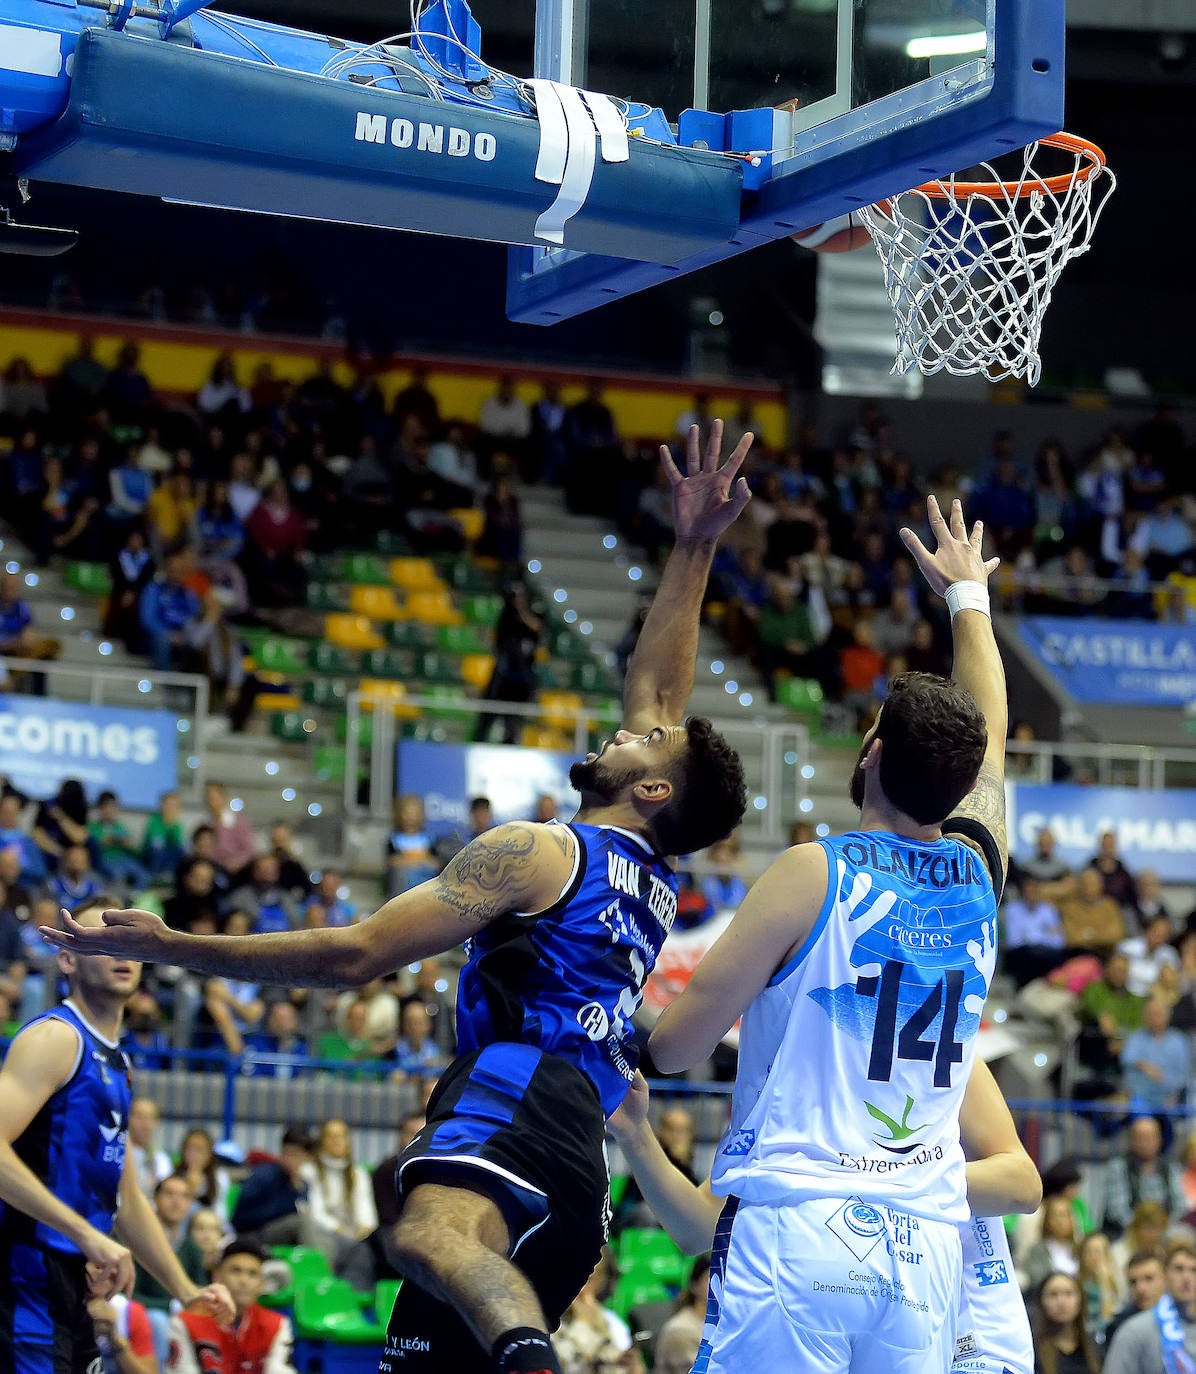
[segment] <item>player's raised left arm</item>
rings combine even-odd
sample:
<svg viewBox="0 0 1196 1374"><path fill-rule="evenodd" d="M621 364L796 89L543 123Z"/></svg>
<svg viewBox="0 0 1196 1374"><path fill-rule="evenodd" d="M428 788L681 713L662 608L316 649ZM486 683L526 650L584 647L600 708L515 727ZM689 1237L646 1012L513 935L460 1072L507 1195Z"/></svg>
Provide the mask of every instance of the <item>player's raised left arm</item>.
<svg viewBox="0 0 1196 1374"><path fill-rule="evenodd" d="M704 1062L793 951L802 945L814 928L826 894L828 869L825 852L819 844L806 844L785 851L751 889L726 930L701 961L683 992L662 1013L650 1034L649 1049L654 1063L663 1072L678 1072Z"/></svg>
<svg viewBox="0 0 1196 1374"><path fill-rule="evenodd" d="M1034 1212L1042 1201L1042 1183L1037 1169L1018 1136L1014 1121L1000 1089L986 1064L977 1057L967 1085L959 1116L961 1139L967 1161L966 1167L968 1200L974 1215L987 1216Z"/></svg>
<svg viewBox="0 0 1196 1374"><path fill-rule="evenodd" d="M573 868L573 840L567 828L517 822L498 826L470 842L437 877L392 899L365 921L348 927L240 936L199 936L171 930L154 914L135 910L103 913L103 925L82 927L64 912L61 929L41 927L46 941L77 954L105 954L179 966L203 973L285 986L344 987L360 986L403 965L454 948L506 911L539 911L555 901Z"/></svg>
<svg viewBox="0 0 1196 1374"><path fill-rule="evenodd" d="M666 445L661 447L661 462L673 488L675 543L662 572L659 585L627 669L624 691L623 725L632 733L645 733L657 725L678 723L682 719L694 681L701 606L717 540L748 503L751 496L745 479L737 475L754 438L747 433L724 464L720 465L723 421L714 420L705 453L701 453L698 426L691 427L687 442L684 475L677 467Z"/></svg>
<svg viewBox="0 0 1196 1374"><path fill-rule="evenodd" d="M943 825L944 834L955 834L979 852L989 868L998 896L1003 886L1008 865L1004 778L1008 715L1007 690L1003 665L988 612L967 607L966 600L951 620L954 656L952 679L972 695L985 718L988 741L976 784ZM969 534L959 500L953 502L948 523L939 508L936 498L930 495L927 502L928 516L937 546L933 555L912 530L902 529L901 537L933 591L945 597L950 586L972 587L986 593L988 578L999 564L999 558L983 559L983 525L977 521Z"/></svg>

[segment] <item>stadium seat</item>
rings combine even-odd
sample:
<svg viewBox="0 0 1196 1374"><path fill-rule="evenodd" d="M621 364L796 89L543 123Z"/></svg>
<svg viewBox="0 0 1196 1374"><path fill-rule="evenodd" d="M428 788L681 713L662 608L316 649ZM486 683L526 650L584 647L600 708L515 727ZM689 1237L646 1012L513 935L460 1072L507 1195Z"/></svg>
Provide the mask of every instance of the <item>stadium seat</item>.
<svg viewBox="0 0 1196 1374"><path fill-rule="evenodd" d="M413 620L391 622L385 627L389 643L397 648L429 649L436 646L436 637L440 627L426 624Z"/></svg>
<svg viewBox="0 0 1196 1374"><path fill-rule="evenodd" d="M394 530L383 530L376 535L376 548L379 553L389 556L406 556L411 554L410 542L404 534Z"/></svg>
<svg viewBox="0 0 1196 1374"><path fill-rule="evenodd" d="M823 698L821 687L816 680L793 677L778 680L776 691L777 702L795 713L817 718L820 714Z"/></svg>
<svg viewBox="0 0 1196 1374"><path fill-rule="evenodd" d="M443 652L458 654L484 653L489 648L476 628L471 625L444 624L435 626L435 647Z"/></svg>
<svg viewBox="0 0 1196 1374"><path fill-rule="evenodd" d="M318 726L314 718L295 711L283 711L273 714L270 724L271 734L276 738L285 742L296 743L306 743L316 733Z"/></svg>
<svg viewBox="0 0 1196 1374"><path fill-rule="evenodd" d="M327 1277L310 1282L296 1282L294 1300L294 1325L297 1338L320 1339L349 1344L381 1344L384 1338L384 1330L373 1318L362 1311L363 1297L347 1280Z"/></svg>
<svg viewBox="0 0 1196 1374"><path fill-rule="evenodd" d="M451 593L446 590L417 590L409 593L407 600L407 618L433 625L458 625L464 623L463 615L453 603Z"/></svg>
<svg viewBox="0 0 1196 1374"><path fill-rule="evenodd" d="M303 694L304 699L308 704L322 708L343 710L353 685L349 680L331 677L321 677L308 680L304 685Z"/></svg>
<svg viewBox="0 0 1196 1374"><path fill-rule="evenodd" d="M346 765L346 751L343 745L317 745L314 751L312 766L316 777L323 781L340 782L344 780Z"/></svg>
<svg viewBox="0 0 1196 1374"><path fill-rule="evenodd" d="M401 1280L383 1280L376 1283L374 1295L374 1311L376 1319L380 1325L384 1327L388 1324L397 1294L401 1285Z"/></svg>
<svg viewBox="0 0 1196 1374"><path fill-rule="evenodd" d="M357 652L344 649L338 646L320 641L310 647L310 667L320 673L354 674L362 669L362 660Z"/></svg>
<svg viewBox="0 0 1196 1374"><path fill-rule="evenodd" d="M259 671L258 676L262 684L254 699L255 707L262 712L289 711L299 711L303 704L300 696L293 688L283 673L263 673Z"/></svg>
<svg viewBox="0 0 1196 1374"><path fill-rule="evenodd" d="M569 687L576 691L589 693L598 692L608 693L615 690L615 685L611 675L605 667L594 661L573 663L568 678Z"/></svg>
<svg viewBox="0 0 1196 1374"><path fill-rule="evenodd" d="M633 1308L650 1303L669 1301L672 1296L668 1287L658 1279L647 1278L634 1274L625 1274L619 1280L613 1292L604 1304L625 1320Z"/></svg>
<svg viewBox="0 0 1196 1374"><path fill-rule="evenodd" d="M389 648L367 652L362 658L361 666L364 673L373 678L395 678L408 679L417 675L418 657L413 650Z"/></svg>
<svg viewBox="0 0 1196 1374"><path fill-rule="evenodd" d="M430 559L409 556L392 558L388 566L389 580L392 584L409 592L444 592L447 588Z"/></svg>
<svg viewBox="0 0 1196 1374"><path fill-rule="evenodd" d="M430 682L456 684L462 681L460 659L455 656L438 653L434 651L426 651L420 655L417 672L419 676Z"/></svg>
<svg viewBox="0 0 1196 1374"><path fill-rule="evenodd" d="M388 622L405 619L407 615L407 610L398 598L393 587L366 584L350 586L348 603L350 612L367 617L372 620Z"/></svg>
<svg viewBox="0 0 1196 1374"><path fill-rule="evenodd" d="M483 511L477 508L453 508L447 513L460 524L465 541L471 545L476 542L481 535L485 524L485 516Z"/></svg>
<svg viewBox="0 0 1196 1374"><path fill-rule="evenodd" d="M609 1193L612 1210L617 1208L625 1194L630 1181L630 1174L615 1174L610 1177L609 1186Z"/></svg>
<svg viewBox="0 0 1196 1374"><path fill-rule="evenodd" d="M333 613L325 617L325 639L330 643L342 648L353 650L364 650L384 648L384 641L375 628L365 616L357 614Z"/></svg>
<svg viewBox="0 0 1196 1374"><path fill-rule="evenodd" d="M270 637L262 640L253 654L258 668L266 672L289 674L304 674L308 667L307 645L304 641Z"/></svg>
<svg viewBox="0 0 1196 1374"><path fill-rule="evenodd" d="M356 740L359 747L367 750L371 747L373 738L373 723L371 717L363 714L357 718L356 729ZM341 743L348 743L350 733L348 716L341 716L336 722L335 732L337 741Z"/></svg>
<svg viewBox="0 0 1196 1374"><path fill-rule="evenodd" d="M65 569L65 581L68 586L75 590L88 595L107 596L111 591L111 578L107 565L99 562L69 561Z"/></svg>
<svg viewBox="0 0 1196 1374"><path fill-rule="evenodd" d="M488 653L467 653L460 659L460 674L466 683L480 693L485 691L493 674L495 663L494 657Z"/></svg>
<svg viewBox="0 0 1196 1374"><path fill-rule="evenodd" d="M372 585L386 588L391 582L387 561L377 555L366 553L353 553L345 556L343 578L353 585Z"/></svg>
<svg viewBox="0 0 1196 1374"><path fill-rule="evenodd" d="M537 699L541 709L540 720L547 728L570 732L575 728L578 716L584 705L582 698L578 693L546 690L538 693Z"/></svg>
<svg viewBox="0 0 1196 1374"><path fill-rule="evenodd" d="M492 572L482 568L470 557L466 555L453 558L442 571L442 575L454 589L469 594L492 593L494 589L496 580Z"/></svg>
<svg viewBox="0 0 1196 1374"><path fill-rule="evenodd" d="M683 1282L692 1265L690 1258L684 1255L667 1233L658 1228L628 1228L619 1235L616 1247L616 1258L624 1276L638 1275L643 1282L652 1277L668 1285L678 1286Z"/></svg>
<svg viewBox="0 0 1196 1374"><path fill-rule="evenodd" d="M476 718L476 712L468 706L469 699L462 687L443 683L433 683L424 688L421 694L435 701L437 704L426 707L424 713L430 720L473 722Z"/></svg>
<svg viewBox="0 0 1196 1374"><path fill-rule="evenodd" d="M502 598L492 594L473 594L462 599L461 608L466 622L472 625L489 628L497 624L502 608Z"/></svg>
<svg viewBox="0 0 1196 1374"><path fill-rule="evenodd" d="M280 1246L271 1248L272 1257L283 1261L289 1266L291 1273L290 1282L275 1293L263 1296L263 1305L277 1308L293 1306L296 1287L300 1284L309 1285L332 1276L324 1252L308 1247L300 1246Z"/></svg>
<svg viewBox="0 0 1196 1374"><path fill-rule="evenodd" d="M337 584L316 582L308 583L307 596L307 607L314 611L330 612L345 611L348 607L348 594L345 588Z"/></svg>
<svg viewBox="0 0 1196 1374"><path fill-rule="evenodd" d="M419 709L405 702L407 690L403 682L393 679L366 678L359 683L359 689L363 695L361 706L362 712L371 712L377 709L388 709L393 716L404 719L413 719L418 717Z"/></svg>
<svg viewBox="0 0 1196 1374"><path fill-rule="evenodd" d="M541 723L524 725L520 732L520 742L524 747L562 752L572 750L572 735L553 729Z"/></svg>
<svg viewBox="0 0 1196 1374"><path fill-rule="evenodd" d="M345 557L339 553L320 553L311 555L307 564L308 576L314 581L335 582L345 580Z"/></svg>

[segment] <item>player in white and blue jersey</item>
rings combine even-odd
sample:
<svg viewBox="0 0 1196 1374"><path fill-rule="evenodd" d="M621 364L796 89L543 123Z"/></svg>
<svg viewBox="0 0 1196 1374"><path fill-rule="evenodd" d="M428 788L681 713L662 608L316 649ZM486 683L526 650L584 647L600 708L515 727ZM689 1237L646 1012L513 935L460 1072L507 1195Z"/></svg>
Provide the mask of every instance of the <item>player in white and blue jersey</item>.
<svg viewBox="0 0 1196 1374"><path fill-rule="evenodd" d="M752 1366L847 1374L942 1374L952 1362L962 1259L958 1229L969 1217L958 1117L996 954L996 906L1006 864L1003 769L1007 717L1003 668L992 631L986 582L997 561L984 561L979 523L969 536L958 501L947 524L931 496L927 509L938 546L932 555L911 530L902 535L930 584L951 606L955 659L952 681L920 673L899 676L863 744L850 789L862 812L857 832L789 849L763 875L678 999L664 1010L650 1037L652 1059L667 1073L701 1063L742 1015L738 1070L729 1129L714 1160L712 1189L727 1200L711 1282L720 1292L718 1320L709 1326L697 1374L735 1374Z"/></svg>
<svg viewBox="0 0 1196 1374"><path fill-rule="evenodd" d="M570 772L582 806L570 825L515 823L497 827L466 846L439 877L395 898L360 926L227 938L178 935L148 913L114 913L104 932L69 929L59 942L78 951L117 952L230 976L309 986L356 985L470 939L458 1002L459 1053L429 1101L427 1126L400 1158L401 1213L393 1242L404 1277L380 1368L388 1374L560 1373L548 1336L597 1264L609 1209L603 1123L624 1095L637 1067L631 1020L676 911L676 880L667 856L699 850L730 832L742 817L747 797L740 760L707 720L682 715L693 682L700 607L716 540L748 501L748 488L737 472L752 442L748 435L720 467L722 424L716 421L704 453L695 427L690 431L683 476L665 449L661 461L673 486L675 542L628 670L624 690L624 729Z"/></svg>
<svg viewBox="0 0 1196 1374"><path fill-rule="evenodd" d="M1035 1374L1032 1338L1025 1305L1021 1297L1000 1213L1032 1213L1042 1199L1039 1173L1021 1143L1001 1092L986 1065L978 1059L967 1085L960 1114L960 1131L967 1162L968 1201L973 1213L960 1228L964 1260L958 1310L955 1360L950 1374ZM713 1248L724 1200L712 1194L709 1178L696 1186L670 1161L648 1122L648 1087L640 1075L607 1127L657 1219L685 1253L698 1254ZM718 1294L712 1289L707 1321L718 1324Z"/></svg>

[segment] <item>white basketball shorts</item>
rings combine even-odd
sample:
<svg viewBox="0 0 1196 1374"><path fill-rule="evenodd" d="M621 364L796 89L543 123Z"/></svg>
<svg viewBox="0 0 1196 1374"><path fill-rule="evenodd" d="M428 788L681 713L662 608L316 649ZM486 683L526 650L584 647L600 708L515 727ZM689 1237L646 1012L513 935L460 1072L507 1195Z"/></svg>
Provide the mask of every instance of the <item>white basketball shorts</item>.
<svg viewBox="0 0 1196 1374"><path fill-rule="evenodd" d="M713 1252L706 1326L693 1374L746 1374L750 1371L791 1371L807 1374L946 1374L954 1357L961 1278L961 1250L958 1227L851 1199L822 1199L779 1205L751 1205L730 1197L719 1221Z"/></svg>

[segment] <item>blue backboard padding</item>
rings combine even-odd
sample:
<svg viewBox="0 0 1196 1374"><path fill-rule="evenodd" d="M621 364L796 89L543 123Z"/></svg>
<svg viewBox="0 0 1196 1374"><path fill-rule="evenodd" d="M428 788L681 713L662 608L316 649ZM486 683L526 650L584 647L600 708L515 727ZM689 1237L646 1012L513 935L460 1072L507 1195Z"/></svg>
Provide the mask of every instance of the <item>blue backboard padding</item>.
<svg viewBox="0 0 1196 1374"><path fill-rule="evenodd" d="M173 44L90 28L79 37L66 112L55 123L23 139L15 158L21 174L36 179L255 211L513 243L533 243L536 218L553 202L557 188L534 180L540 132L537 121L275 68ZM738 225L743 182L739 166L715 155L683 153L633 141L628 162L598 165L585 205L566 227L566 247L590 254L617 244L632 257L668 264L727 241ZM396 119L442 127L446 147L453 128L474 151L480 136L494 138L494 158L423 151L354 137L358 112L384 117L388 132Z"/></svg>
<svg viewBox="0 0 1196 1374"><path fill-rule="evenodd" d="M877 126L866 106L829 122L843 130L810 155L783 165L755 196L745 196L741 228L727 245L705 249L666 269L609 256L571 258L550 271L530 272L533 250L513 246L508 261L508 317L518 322L549 324L692 271L902 191L931 177L966 168L1060 130L1064 125L1065 12L1063 0L997 0L994 42L995 63L991 88L982 95L924 116L911 110Z"/></svg>

